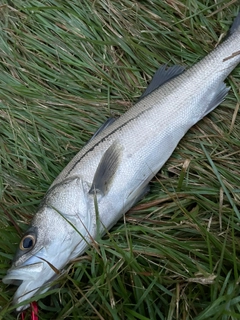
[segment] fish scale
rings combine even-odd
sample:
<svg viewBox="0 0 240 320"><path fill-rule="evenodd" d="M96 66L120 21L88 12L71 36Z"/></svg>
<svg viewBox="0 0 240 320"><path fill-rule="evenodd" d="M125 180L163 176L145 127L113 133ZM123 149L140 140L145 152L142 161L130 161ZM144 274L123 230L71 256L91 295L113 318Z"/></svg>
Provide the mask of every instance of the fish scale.
<svg viewBox="0 0 240 320"><path fill-rule="evenodd" d="M190 128L223 101L229 90L223 81L240 61L240 13L236 18L230 31L228 38L201 61L185 72L181 66L176 66L169 68L161 67L155 74L151 83L138 102L117 120L109 119L97 132L94 136L70 162L51 185L34 218L28 231L24 234L12 265L4 279L4 283L15 284L19 285L12 303L17 304L37 294L45 292L50 287L52 280L57 277L56 270L60 270L65 267L67 263L84 252L96 237L104 233L134 204L148 191L148 183L170 156L181 139ZM20 311L28 307L27 304L16 309Z"/></svg>

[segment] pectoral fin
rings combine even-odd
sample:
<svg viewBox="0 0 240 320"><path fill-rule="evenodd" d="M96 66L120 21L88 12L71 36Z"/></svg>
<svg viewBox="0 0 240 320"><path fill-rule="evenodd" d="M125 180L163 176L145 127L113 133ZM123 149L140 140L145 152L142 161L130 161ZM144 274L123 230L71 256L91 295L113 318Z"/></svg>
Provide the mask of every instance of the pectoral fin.
<svg viewBox="0 0 240 320"><path fill-rule="evenodd" d="M92 185L89 191L90 194L99 193L103 195L107 193L110 188L112 182L117 171L119 164L121 156L121 148L117 143L113 143L106 151L102 157L102 158L98 166L95 174L94 177Z"/></svg>

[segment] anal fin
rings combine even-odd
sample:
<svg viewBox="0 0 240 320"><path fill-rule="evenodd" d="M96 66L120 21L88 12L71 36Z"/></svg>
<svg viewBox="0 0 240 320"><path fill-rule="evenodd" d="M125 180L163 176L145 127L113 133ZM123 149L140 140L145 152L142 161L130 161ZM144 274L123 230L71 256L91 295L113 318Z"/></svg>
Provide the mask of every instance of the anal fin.
<svg viewBox="0 0 240 320"><path fill-rule="evenodd" d="M203 117L205 116L213 110L220 104L222 103L227 95L229 90L230 90L230 87L227 87L225 83L223 82L220 83L220 84L216 89L203 115Z"/></svg>
<svg viewBox="0 0 240 320"><path fill-rule="evenodd" d="M131 204L131 206L132 206L144 198L145 195L149 192L150 188L149 184L147 184L142 187L142 186L132 192L128 195L128 200Z"/></svg>

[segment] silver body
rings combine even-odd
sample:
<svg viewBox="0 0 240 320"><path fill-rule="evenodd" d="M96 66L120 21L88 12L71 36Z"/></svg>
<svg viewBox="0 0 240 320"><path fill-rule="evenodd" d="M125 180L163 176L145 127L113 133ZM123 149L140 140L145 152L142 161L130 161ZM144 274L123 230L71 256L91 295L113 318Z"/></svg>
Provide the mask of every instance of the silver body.
<svg viewBox="0 0 240 320"><path fill-rule="evenodd" d="M18 303L40 292L47 290L48 286L41 288L56 275L52 266L60 270L72 259L84 253L98 233L102 234L117 222L120 217L138 200L147 184L169 158L180 140L190 128L218 105L224 98L228 91L223 83L224 80L240 61L240 31L239 26L231 36L201 61L175 78L167 82L141 100L128 111L112 124L101 132L80 151L54 181L33 220L32 225L37 234L35 247L25 253L18 253L12 267L4 279L4 283L13 283L17 280L23 280L15 295L14 303ZM114 145L117 165L104 190L99 190L92 188L93 192L89 192L93 184L98 167L107 151ZM19 311L25 307L18 307Z"/></svg>

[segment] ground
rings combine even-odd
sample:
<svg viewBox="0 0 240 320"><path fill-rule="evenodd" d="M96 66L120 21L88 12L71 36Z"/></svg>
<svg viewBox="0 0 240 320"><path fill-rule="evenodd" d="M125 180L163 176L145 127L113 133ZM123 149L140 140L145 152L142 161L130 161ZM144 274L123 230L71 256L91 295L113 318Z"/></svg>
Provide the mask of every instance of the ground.
<svg viewBox="0 0 240 320"><path fill-rule="evenodd" d="M236 1L151 0L139 1L118 0L46 1L12 1L2 0L0 7L0 226L0 276L4 276L9 268L21 236L51 183L57 175L107 118L121 115L136 101L146 87L154 73L161 64L191 66L212 50L224 37L239 9ZM240 271L240 228L239 224L240 184L240 127L239 104L240 66L226 80L231 89L226 99L218 108L192 128L182 140L171 157L151 183L150 192L94 246L89 249L86 254L70 264L62 276L48 293L38 297L39 319L135 319L185 319L240 319L239 275ZM11 302L16 287L0 284L0 319L9 320L16 319Z"/></svg>

